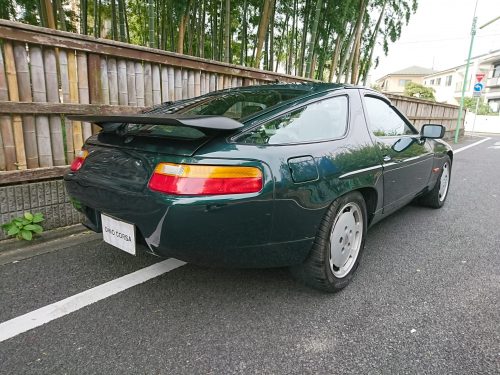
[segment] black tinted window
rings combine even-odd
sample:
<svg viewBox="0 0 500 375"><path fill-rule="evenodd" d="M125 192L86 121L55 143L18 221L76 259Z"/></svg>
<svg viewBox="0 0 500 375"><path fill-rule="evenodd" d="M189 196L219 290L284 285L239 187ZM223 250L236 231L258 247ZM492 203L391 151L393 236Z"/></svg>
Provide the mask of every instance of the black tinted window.
<svg viewBox="0 0 500 375"><path fill-rule="evenodd" d="M237 120L239 120L278 104L304 95L307 92L297 89L292 90L276 89L269 89L223 92L212 95L179 102L175 103L168 107L155 109L151 113L161 112L162 113L175 113L189 115L216 115L225 116Z"/></svg>
<svg viewBox="0 0 500 375"><path fill-rule="evenodd" d="M409 135L414 134L414 132L392 107L390 107L387 103L380 99L368 96L363 99L365 99L366 114L368 119L369 127L375 136L388 136Z"/></svg>
<svg viewBox="0 0 500 375"><path fill-rule="evenodd" d="M246 133L237 140L241 143L262 144L279 144L296 143L316 141L338 138L345 134L347 127L348 104L347 97L340 96L311 104L270 121L253 130Z"/></svg>

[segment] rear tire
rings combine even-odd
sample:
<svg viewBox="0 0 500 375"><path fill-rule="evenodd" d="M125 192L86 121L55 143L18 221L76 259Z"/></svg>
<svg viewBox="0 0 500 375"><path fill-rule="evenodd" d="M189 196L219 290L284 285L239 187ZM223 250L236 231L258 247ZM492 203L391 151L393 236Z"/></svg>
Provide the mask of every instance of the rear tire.
<svg viewBox="0 0 500 375"><path fill-rule="evenodd" d="M444 204L448 195L449 190L449 186L451 178L451 170L452 165L449 156L446 156L442 166L440 174L436 183L433 189L421 197L416 201L421 205L433 208L441 208Z"/></svg>
<svg viewBox="0 0 500 375"><path fill-rule="evenodd" d="M367 226L366 205L362 195L358 192L351 192L335 200L328 209L321 223L309 255L305 262L300 265L291 268L292 274L301 282L311 287L328 292L335 292L339 291L348 285L357 269L364 246Z"/></svg>

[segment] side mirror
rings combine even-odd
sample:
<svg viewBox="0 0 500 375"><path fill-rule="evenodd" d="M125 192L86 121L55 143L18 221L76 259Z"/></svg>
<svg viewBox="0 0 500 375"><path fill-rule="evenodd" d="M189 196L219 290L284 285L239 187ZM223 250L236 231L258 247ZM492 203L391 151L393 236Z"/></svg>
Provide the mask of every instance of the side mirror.
<svg viewBox="0 0 500 375"><path fill-rule="evenodd" d="M443 138L446 130L444 126L435 124L426 124L422 126L421 133L421 138L439 139Z"/></svg>

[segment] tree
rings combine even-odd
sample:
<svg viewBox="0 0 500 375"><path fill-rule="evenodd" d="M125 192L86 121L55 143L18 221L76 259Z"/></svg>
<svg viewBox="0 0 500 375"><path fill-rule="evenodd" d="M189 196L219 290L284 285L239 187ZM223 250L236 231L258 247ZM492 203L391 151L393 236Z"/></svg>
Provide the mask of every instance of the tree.
<svg viewBox="0 0 500 375"><path fill-rule="evenodd" d="M476 113L476 105L478 107L477 114L480 115L498 115L498 113L494 112L491 111L491 109L488 104L484 102L484 98L483 97L479 98L472 97L465 97L464 100L464 108L473 113ZM477 103L478 99L479 99L479 103Z"/></svg>
<svg viewBox="0 0 500 375"><path fill-rule="evenodd" d="M433 88L427 87L417 83L412 82L408 82L405 86L405 88L404 95L407 96L411 97L415 97L432 101L436 101L435 96L435 91Z"/></svg>

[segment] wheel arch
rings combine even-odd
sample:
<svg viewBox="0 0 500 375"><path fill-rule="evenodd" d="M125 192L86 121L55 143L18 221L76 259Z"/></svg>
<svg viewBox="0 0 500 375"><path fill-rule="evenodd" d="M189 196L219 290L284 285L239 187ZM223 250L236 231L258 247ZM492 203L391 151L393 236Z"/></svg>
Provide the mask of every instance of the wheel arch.
<svg viewBox="0 0 500 375"><path fill-rule="evenodd" d="M365 201L367 212L367 222L369 226L371 222L377 209L378 201L378 194L377 190L373 187L364 187L354 190L361 193Z"/></svg>

